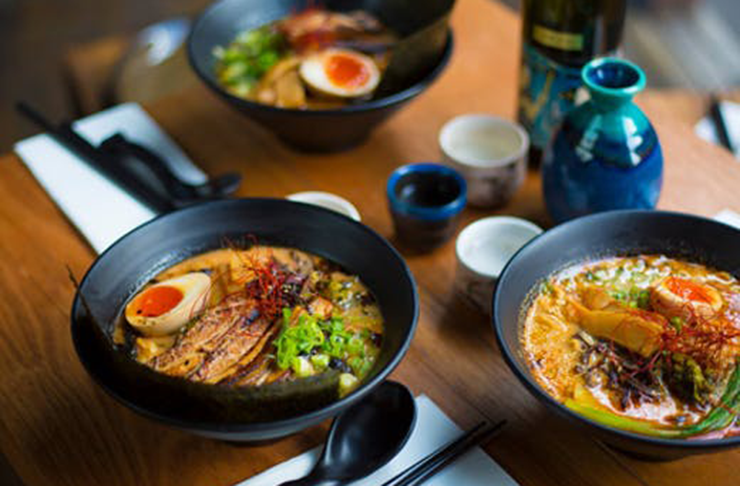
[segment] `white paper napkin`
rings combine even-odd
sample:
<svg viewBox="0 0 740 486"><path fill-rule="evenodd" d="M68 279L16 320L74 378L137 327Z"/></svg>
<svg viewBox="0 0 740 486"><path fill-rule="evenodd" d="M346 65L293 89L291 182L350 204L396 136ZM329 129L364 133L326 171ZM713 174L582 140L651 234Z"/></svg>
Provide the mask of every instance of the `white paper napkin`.
<svg viewBox="0 0 740 486"><path fill-rule="evenodd" d="M719 102L719 104L725 120L730 138L733 142L736 149L735 156L740 159L740 104L726 101ZM702 138L712 143L716 144L720 144L714 124L709 116L701 119L695 126L695 132Z"/></svg>
<svg viewBox="0 0 740 486"><path fill-rule="evenodd" d="M156 216L152 210L92 168L84 161L45 134L40 134L17 143L14 148L16 152L63 212L85 237L93 248L100 253L127 232ZM206 175L196 166L189 159L146 112L137 103L127 103L90 116L73 123L74 129L89 141L96 145L118 131L131 140L147 147L159 154L176 174L184 180L196 184L206 181Z"/></svg>
<svg viewBox="0 0 740 486"><path fill-rule="evenodd" d="M714 216L714 219L734 227L740 229L740 214L737 213L729 209L724 209Z"/></svg>
<svg viewBox="0 0 740 486"><path fill-rule="evenodd" d="M398 474L448 442L458 437L462 432L437 406L433 401L423 394L416 399L418 415L416 427L404 448L389 464L370 476L353 484L357 486L377 486ZM517 484L495 461L477 446L425 482L425 486L516 486ZM308 474L319 456L321 448L319 447L280 464L235 486L274 486L282 482L299 478Z"/></svg>

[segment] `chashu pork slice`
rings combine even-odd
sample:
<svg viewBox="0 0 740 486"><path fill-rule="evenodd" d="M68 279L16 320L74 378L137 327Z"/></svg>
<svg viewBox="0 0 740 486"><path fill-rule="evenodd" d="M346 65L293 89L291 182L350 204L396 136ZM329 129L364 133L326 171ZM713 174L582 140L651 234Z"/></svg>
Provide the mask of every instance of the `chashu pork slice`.
<svg viewBox="0 0 740 486"><path fill-rule="evenodd" d="M208 353L200 367L189 377L194 381L212 384L217 383L230 374L232 368L260 342L273 324L270 320L260 317L253 321L245 317L220 338L214 347Z"/></svg>
<svg viewBox="0 0 740 486"><path fill-rule="evenodd" d="M238 362L229 368L219 381L222 384L232 385L238 382L253 369L255 365L265 361L269 367L271 359L270 358L271 347L274 340L279 332L281 327L279 323L275 321L264 334L250 350L240 358Z"/></svg>
<svg viewBox="0 0 740 486"><path fill-rule="evenodd" d="M207 352L210 347L233 328L246 319L250 321L254 320L258 314L256 304L253 300L249 300L240 295L234 295L226 298L223 302L204 313L197 322L180 337L173 347L164 353L156 357L149 363L152 368L160 372L174 376L187 376L202 365L207 357Z"/></svg>

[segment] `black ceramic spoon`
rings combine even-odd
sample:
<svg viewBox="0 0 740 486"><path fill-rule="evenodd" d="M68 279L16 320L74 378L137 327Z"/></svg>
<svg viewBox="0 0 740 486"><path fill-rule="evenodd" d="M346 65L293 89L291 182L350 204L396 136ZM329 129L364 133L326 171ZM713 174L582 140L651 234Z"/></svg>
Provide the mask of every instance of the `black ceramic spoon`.
<svg viewBox="0 0 740 486"><path fill-rule="evenodd" d="M330 429L325 446L317 463L309 475L303 478L283 483L279 486L342 486L367 476L389 462L406 443L412 432L416 419L416 408L413 396L405 386L395 382L387 381L381 385L367 397L335 418Z"/></svg>
<svg viewBox="0 0 740 486"><path fill-rule="evenodd" d="M171 171L166 162L148 148L127 139L118 132L102 142L100 148L112 155L123 156L127 155L135 157L144 162L165 187L170 195L177 200L186 202L198 199L223 198L237 190L241 181L241 176L237 173L228 173L199 184L191 184L180 179Z"/></svg>

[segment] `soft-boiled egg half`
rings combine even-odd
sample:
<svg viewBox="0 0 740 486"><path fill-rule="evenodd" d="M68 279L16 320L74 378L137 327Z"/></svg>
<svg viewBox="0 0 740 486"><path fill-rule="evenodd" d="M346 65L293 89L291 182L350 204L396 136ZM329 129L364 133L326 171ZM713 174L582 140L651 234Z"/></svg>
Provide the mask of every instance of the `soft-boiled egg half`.
<svg viewBox="0 0 740 486"><path fill-rule="evenodd" d="M666 278L653 288L651 294L651 304L658 312L673 317L679 317L685 320L690 320L697 317L707 319L714 317L723 305L723 300L719 292L711 286L683 278L670 276Z"/></svg>
<svg viewBox="0 0 740 486"><path fill-rule="evenodd" d="M377 87L380 80L380 72L375 62L370 57L355 51L344 49L327 49L309 56L302 61L300 68L300 76L309 87L322 94L338 97L347 98L359 97L370 94Z"/></svg>
<svg viewBox="0 0 740 486"><path fill-rule="evenodd" d="M201 272L193 272L157 283L146 288L132 299L125 308L125 317L129 324L146 336L162 336L170 334L176 331L200 313L208 302L211 286L211 279L208 274Z"/></svg>

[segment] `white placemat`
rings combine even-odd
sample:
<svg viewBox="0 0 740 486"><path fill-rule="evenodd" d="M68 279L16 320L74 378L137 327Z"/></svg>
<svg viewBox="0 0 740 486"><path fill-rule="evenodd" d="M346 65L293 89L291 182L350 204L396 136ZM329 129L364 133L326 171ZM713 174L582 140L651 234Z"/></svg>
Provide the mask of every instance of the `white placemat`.
<svg viewBox="0 0 740 486"><path fill-rule="evenodd" d="M416 399L418 413L417 424L408 442L402 450L389 464L370 476L353 484L353 486L377 486L414 464L427 455L459 436L462 432L437 406L433 401L423 394ZM494 460L481 449L476 447L445 468L427 481L424 486L516 486L517 484ZM299 478L308 474L318 457L321 449L317 448L289 460L234 486L276 486L282 482Z"/></svg>
<svg viewBox="0 0 740 486"><path fill-rule="evenodd" d="M36 178L68 218L79 230L98 253L102 252L120 237L132 229L156 216L154 212L47 135L40 134L18 142L14 149ZM184 180L194 183L204 182L207 176L195 165L145 111L137 103L126 103L77 121L73 125L75 130L93 144L97 144L118 131L131 140L141 144L154 151L167 161L173 171Z"/></svg>
<svg viewBox="0 0 740 486"><path fill-rule="evenodd" d="M735 156L740 159L740 104L726 101L721 101L719 105L724 117L730 137L736 149ZM720 144L714 124L709 116L701 119L695 126L695 132L702 138L712 143L716 144Z"/></svg>
<svg viewBox="0 0 740 486"><path fill-rule="evenodd" d="M724 209L714 216L714 219L734 227L740 229L740 214L737 213L729 209Z"/></svg>

